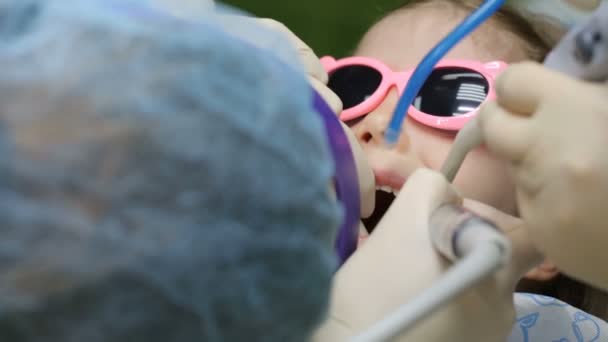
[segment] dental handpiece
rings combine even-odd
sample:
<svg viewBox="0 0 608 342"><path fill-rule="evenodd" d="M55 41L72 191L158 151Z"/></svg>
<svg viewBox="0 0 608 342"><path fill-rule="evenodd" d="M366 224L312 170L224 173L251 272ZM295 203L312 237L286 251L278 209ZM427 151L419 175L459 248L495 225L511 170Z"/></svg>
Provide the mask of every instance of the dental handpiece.
<svg viewBox="0 0 608 342"><path fill-rule="evenodd" d="M510 259L511 251L510 243L494 224L477 216L454 204L447 204L435 210L430 219L431 235L437 237L432 239L436 249L449 259L456 262L441 278L417 296L362 334L353 339L352 342L367 342L390 341L404 331L408 330L440 308L497 270Z"/></svg>
<svg viewBox="0 0 608 342"><path fill-rule="evenodd" d="M459 131L445 161L440 170L440 171L446 178L450 182L454 182L453 181L465 158L468 153L475 148L483 144L483 136L477 120L472 119Z"/></svg>
<svg viewBox="0 0 608 342"><path fill-rule="evenodd" d="M482 244L492 245L496 248L500 255L500 261L497 266L503 264L510 256L510 245L501 230L493 223L476 215L460 206L453 204L447 204L440 207L433 212L429 222L433 242L435 248L452 261L456 261L474 251L476 247Z"/></svg>

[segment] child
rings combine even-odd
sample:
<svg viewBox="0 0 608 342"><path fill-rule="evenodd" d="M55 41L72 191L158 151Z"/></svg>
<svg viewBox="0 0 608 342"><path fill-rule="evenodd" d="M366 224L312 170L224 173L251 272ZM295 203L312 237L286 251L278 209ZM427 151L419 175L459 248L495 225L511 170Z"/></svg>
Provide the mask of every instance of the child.
<svg viewBox="0 0 608 342"><path fill-rule="evenodd" d="M377 186L386 191L378 191L376 207L377 211L367 223L371 231L394 197L386 192L397 192L410 174L417 168L424 167L439 169L447 154L454 136L453 132L426 125L408 115L403 131L395 147L385 145L383 134L393 113L399 94L393 86L384 96L382 100L365 112L349 116L347 122L361 143L375 172ZM395 72L404 71L415 67L426 53L473 10L479 7L480 1L434 0L413 0L383 18L366 33L354 55L372 58L382 63ZM544 20L530 20L511 8L505 7L447 54L446 59L471 60L486 63L496 61L511 63L529 59L541 61L559 37L559 29L550 25ZM511 178L505 164L483 149L479 149L469 154L455 181L456 186L463 196L488 204L510 215L517 215L516 196ZM549 263L545 263L528 274L528 279L521 282L518 291L532 291L556 297L604 319L608 318L608 300L604 293L562 275ZM329 86L340 95L346 111L373 93L378 86L379 81L375 72L361 73L361 69L355 72L331 73ZM477 107L485 97L492 80L485 84L479 82L468 70L460 86L468 86L468 107ZM364 91L360 95L355 87L347 88L344 84L355 84ZM426 102L422 111L443 110L430 107ZM334 61L325 59L326 65L331 69ZM485 87L484 93L478 92Z"/></svg>

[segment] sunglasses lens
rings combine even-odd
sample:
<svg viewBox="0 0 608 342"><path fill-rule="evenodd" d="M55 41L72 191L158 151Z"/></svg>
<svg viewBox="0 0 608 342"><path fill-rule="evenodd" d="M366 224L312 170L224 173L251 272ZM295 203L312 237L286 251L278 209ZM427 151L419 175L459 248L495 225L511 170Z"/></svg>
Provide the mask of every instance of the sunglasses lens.
<svg viewBox="0 0 608 342"><path fill-rule="evenodd" d="M484 76L470 69L456 67L436 68L430 75L418 94L414 102L414 107L424 113L436 116L447 117L463 115L477 109L486 98L488 93L489 87L488 83Z"/></svg>
<svg viewBox="0 0 608 342"><path fill-rule="evenodd" d="M364 66L347 66L333 71L329 76L328 86L341 100L345 109L351 108L363 102L377 90L382 80L382 76L380 72L370 67Z"/></svg>

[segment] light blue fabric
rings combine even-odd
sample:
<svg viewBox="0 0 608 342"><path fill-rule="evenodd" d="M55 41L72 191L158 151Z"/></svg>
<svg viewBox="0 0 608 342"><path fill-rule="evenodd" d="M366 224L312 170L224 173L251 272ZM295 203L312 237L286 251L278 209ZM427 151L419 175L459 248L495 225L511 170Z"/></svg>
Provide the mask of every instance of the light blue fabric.
<svg viewBox="0 0 608 342"><path fill-rule="evenodd" d="M305 76L277 62L268 51L258 50L225 33L211 18L193 24L147 9L133 1L0 0L0 229L0 341L120 342L267 341L304 341L324 316L335 262L333 241L341 210L327 191L334 170L320 118L311 109L311 92Z"/></svg>
<svg viewBox="0 0 608 342"><path fill-rule="evenodd" d="M608 341L608 323L554 298L534 294L518 293L514 295L517 317L517 321L507 342L603 342Z"/></svg>

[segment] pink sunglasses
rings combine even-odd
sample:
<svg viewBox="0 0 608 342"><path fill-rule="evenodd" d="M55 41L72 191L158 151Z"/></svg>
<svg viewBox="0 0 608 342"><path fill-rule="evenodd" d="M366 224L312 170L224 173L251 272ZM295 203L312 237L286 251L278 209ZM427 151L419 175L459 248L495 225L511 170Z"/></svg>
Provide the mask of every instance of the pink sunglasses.
<svg viewBox="0 0 608 342"><path fill-rule="evenodd" d="M424 84L408 112L408 116L425 125L444 130L455 131L460 130L469 119L477 114L479 107L484 101L495 98L494 83L496 76L507 67L506 63L498 61L486 63L463 60L442 60L437 65ZM414 69L401 72L395 72L378 60L365 57L350 57L337 60L331 57L323 57L321 61L329 76L328 86L343 101L344 109L340 116L341 121L348 121L360 118L371 112L380 105L392 87L396 87L401 96Z"/></svg>

